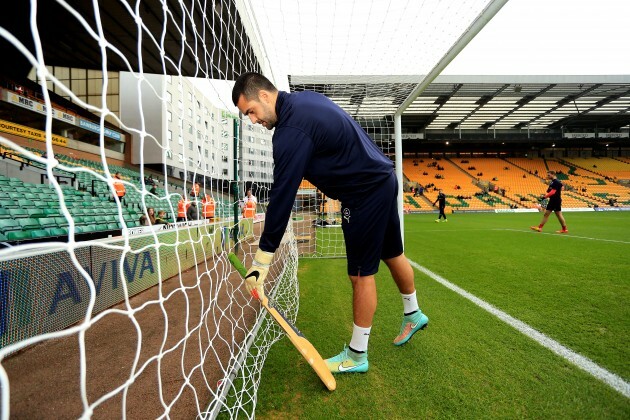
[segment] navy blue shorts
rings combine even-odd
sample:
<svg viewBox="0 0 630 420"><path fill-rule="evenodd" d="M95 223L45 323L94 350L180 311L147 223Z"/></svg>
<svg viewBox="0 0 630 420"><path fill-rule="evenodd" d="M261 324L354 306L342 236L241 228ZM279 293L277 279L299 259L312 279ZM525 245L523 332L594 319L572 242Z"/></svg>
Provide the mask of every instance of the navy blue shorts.
<svg viewBox="0 0 630 420"><path fill-rule="evenodd" d="M393 173L386 181L361 200L353 203L342 203L342 228L346 246L348 274L352 276L364 276L376 274L381 260L389 259L401 255L403 251L400 222L397 203L398 187L397 177Z"/></svg>

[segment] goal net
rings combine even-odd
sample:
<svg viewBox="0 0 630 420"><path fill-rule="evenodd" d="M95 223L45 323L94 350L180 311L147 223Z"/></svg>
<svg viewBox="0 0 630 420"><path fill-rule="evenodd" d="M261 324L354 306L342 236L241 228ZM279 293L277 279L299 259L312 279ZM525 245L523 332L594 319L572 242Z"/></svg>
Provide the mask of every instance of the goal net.
<svg viewBox="0 0 630 420"><path fill-rule="evenodd" d="M283 337L282 331L241 288L242 280L226 258L234 251L247 267L251 262L261 233L273 177L272 134L240 117L230 98L234 78L244 71L260 71L285 91L313 90L328 96L352 116L401 170L400 145L394 142L395 111L488 4L489 0L407 2L271 0L260 2L222 0L213 2L148 1L135 3L123 0L97 2L33 1L8 9L0 23L0 40L13 59L31 69L23 75L1 75L0 104L10 118L0 120L0 297L0 400L3 416L42 417L54 412L61 417L254 417L264 362L272 345ZM285 237L275 256L265 290L289 320L296 321L299 306L298 257L342 257L345 251L341 229L341 204L305 180L300 187ZM424 103L415 100L412 111L421 115Z"/></svg>

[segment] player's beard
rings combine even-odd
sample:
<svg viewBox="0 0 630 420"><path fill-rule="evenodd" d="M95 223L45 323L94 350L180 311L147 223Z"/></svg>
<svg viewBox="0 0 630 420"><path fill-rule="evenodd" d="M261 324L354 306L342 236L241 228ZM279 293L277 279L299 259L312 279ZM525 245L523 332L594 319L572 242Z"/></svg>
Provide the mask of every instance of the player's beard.
<svg viewBox="0 0 630 420"><path fill-rule="evenodd" d="M263 102L261 102L263 109L263 114L262 118L259 118L259 124L263 125L266 129L271 130L274 128L277 122L277 117L274 111L270 106Z"/></svg>

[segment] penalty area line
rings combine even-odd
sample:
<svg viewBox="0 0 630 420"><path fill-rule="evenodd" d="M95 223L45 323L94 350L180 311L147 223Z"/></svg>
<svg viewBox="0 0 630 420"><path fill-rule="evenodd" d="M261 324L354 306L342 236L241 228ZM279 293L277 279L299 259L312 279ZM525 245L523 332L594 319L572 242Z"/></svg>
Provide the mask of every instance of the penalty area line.
<svg viewBox="0 0 630 420"><path fill-rule="evenodd" d="M630 383L626 382L624 379L600 366L586 357L581 355L566 347L525 323L500 310L492 305L457 286L435 273L413 261L409 260L410 264L415 268L447 288L451 290L492 314L504 322L538 343L594 377L600 380L627 398L630 398Z"/></svg>

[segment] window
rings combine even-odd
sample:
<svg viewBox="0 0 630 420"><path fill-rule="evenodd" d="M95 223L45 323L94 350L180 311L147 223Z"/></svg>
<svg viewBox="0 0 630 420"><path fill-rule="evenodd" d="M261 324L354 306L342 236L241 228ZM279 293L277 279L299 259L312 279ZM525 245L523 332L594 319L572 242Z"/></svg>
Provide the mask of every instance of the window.
<svg viewBox="0 0 630 420"><path fill-rule="evenodd" d="M183 138L180 134L178 137L178 144L183 145Z"/></svg>
<svg viewBox="0 0 630 420"><path fill-rule="evenodd" d="M192 110L193 109L189 108L188 107L187 112L188 117L192 118Z"/></svg>
<svg viewBox="0 0 630 420"><path fill-rule="evenodd" d="M183 107L183 103L180 99L178 102L178 108L181 110L183 110L184 106Z"/></svg>
<svg viewBox="0 0 630 420"><path fill-rule="evenodd" d="M171 75L167 75L166 78L166 82L170 84L172 83L172 77Z"/></svg>
<svg viewBox="0 0 630 420"><path fill-rule="evenodd" d="M208 149L204 149L204 155L207 159L209 156L209 154Z"/></svg>
<svg viewBox="0 0 630 420"><path fill-rule="evenodd" d="M205 128L207 131L208 127L208 122L206 121L204 121Z"/></svg>
<svg viewBox="0 0 630 420"><path fill-rule="evenodd" d="M173 102L172 101L172 96L170 92L166 91L166 101L169 103Z"/></svg>
<svg viewBox="0 0 630 420"><path fill-rule="evenodd" d="M168 149L166 149L166 156L168 160L172 160L173 156L173 154L172 150Z"/></svg>
<svg viewBox="0 0 630 420"><path fill-rule="evenodd" d="M265 139L261 139L261 145L265 145L266 144L266 140Z"/></svg>
<svg viewBox="0 0 630 420"><path fill-rule="evenodd" d="M228 175L228 169L223 169L222 173L224 174L222 175Z"/></svg>
<svg viewBox="0 0 630 420"><path fill-rule="evenodd" d="M227 151L229 148L228 143L222 142L221 147L222 150Z"/></svg>
<svg viewBox="0 0 630 420"><path fill-rule="evenodd" d="M189 123L188 130L189 134L192 134L193 132L193 126L190 124Z"/></svg>
<svg viewBox="0 0 630 420"><path fill-rule="evenodd" d="M179 162L183 162L184 161L183 154L179 153L178 156L178 160Z"/></svg>
<svg viewBox="0 0 630 420"><path fill-rule="evenodd" d="M172 141L172 132L173 131L169 130L167 132L167 139L169 142Z"/></svg>
<svg viewBox="0 0 630 420"><path fill-rule="evenodd" d="M224 162L228 162L228 157L225 155L222 156L222 161Z"/></svg>
<svg viewBox="0 0 630 420"><path fill-rule="evenodd" d="M167 121L171 122L172 120L172 113L169 111L167 111Z"/></svg>
<svg viewBox="0 0 630 420"><path fill-rule="evenodd" d="M188 97L188 101L191 102L192 100L192 93L190 92L188 92L187 97Z"/></svg>
<svg viewBox="0 0 630 420"><path fill-rule="evenodd" d="M188 145L189 150L193 150L193 143L194 142L190 141L189 140Z"/></svg>

